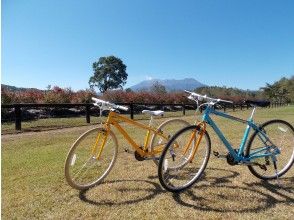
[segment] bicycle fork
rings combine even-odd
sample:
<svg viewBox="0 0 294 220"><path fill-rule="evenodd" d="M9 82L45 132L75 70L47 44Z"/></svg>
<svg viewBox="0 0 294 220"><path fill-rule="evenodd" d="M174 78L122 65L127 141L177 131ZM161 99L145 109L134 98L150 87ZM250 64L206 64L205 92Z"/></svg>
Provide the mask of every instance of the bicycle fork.
<svg viewBox="0 0 294 220"><path fill-rule="evenodd" d="M192 162L194 158L200 144L204 134L206 130L206 123L202 122L197 125L200 127L199 133L198 131L199 135L200 136L196 139L196 143L193 149L193 151L190 158L188 159L190 163ZM195 128L195 132L193 132L190 139L188 143L184 148L183 156L184 155L185 155L193 142L194 142L196 135L197 131Z"/></svg>
<svg viewBox="0 0 294 220"><path fill-rule="evenodd" d="M105 130L107 131L99 132L99 134L97 136L95 143L92 147L92 152L91 152L93 160L94 159L99 160L100 157L106 143L108 135L109 135L109 129ZM98 149L99 147L97 146L100 146L100 149Z"/></svg>

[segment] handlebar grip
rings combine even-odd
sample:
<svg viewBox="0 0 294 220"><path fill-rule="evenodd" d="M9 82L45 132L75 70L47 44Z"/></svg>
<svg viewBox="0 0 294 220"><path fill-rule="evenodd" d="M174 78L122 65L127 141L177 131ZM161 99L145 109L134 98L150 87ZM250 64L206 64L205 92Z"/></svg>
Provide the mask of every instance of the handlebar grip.
<svg viewBox="0 0 294 220"><path fill-rule="evenodd" d="M128 111L130 109L127 107L117 105L116 108L124 111Z"/></svg>
<svg viewBox="0 0 294 220"><path fill-rule="evenodd" d="M106 101L99 99L98 99L94 97L91 98L94 102L99 103L106 103Z"/></svg>
<svg viewBox="0 0 294 220"><path fill-rule="evenodd" d="M187 91L189 90L185 90L183 91L189 94L193 93L189 91Z"/></svg>
<svg viewBox="0 0 294 220"><path fill-rule="evenodd" d="M104 104L109 107L122 110L124 111L128 111L128 108L123 106L117 105L113 103L111 103L107 101L102 100L94 97L92 97L92 100L96 103L93 105L100 103Z"/></svg>
<svg viewBox="0 0 294 220"><path fill-rule="evenodd" d="M220 102L223 102L233 104L233 101L225 100L219 99Z"/></svg>

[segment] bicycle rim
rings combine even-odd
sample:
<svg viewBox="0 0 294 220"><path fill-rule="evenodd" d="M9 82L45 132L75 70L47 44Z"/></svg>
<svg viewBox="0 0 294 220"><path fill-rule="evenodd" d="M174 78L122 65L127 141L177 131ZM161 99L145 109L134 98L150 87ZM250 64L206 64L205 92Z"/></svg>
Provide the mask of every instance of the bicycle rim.
<svg viewBox="0 0 294 220"><path fill-rule="evenodd" d="M290 169L293 164L294 160L294 129L288 122L281 120L272 120L265 123L261 126L263 131L268 137L275 147L279 148L280 154L276 155L277 173L274 167L273 161L272 157L265 157L253 160L267 168L265 169L261 169L261 166L248 166L249 170L257 177L263 179L273 179L279 177L283 175ZM259 137L258 132L255 132L250 140L248 144L247 155L265 146ZM270 146L272 144L267 144Z"/></svg>
<svg viewBox="0 0 294 220"><path fill-rule="evenodd" d="M197 148L197 143L200 137L200 128L197 126L190 126L182 129L173 136L166 146L161 156L158 169L159 177L161 183L163 187L169 191L174 192L178 192L190 187L200 178L206 166L209 159L211 144L209 136L207 132L204 133L202 137L198 147Z"/></svg>
<svg viewBox="0 0 294 220"><path fill-rule="evenodd" d="M100 183L107 176L114 164L116 159L117 153L117 141L113 133L109 132L108 134L100 128L96 128L88 131L78 138L71 148L68 154L65 164L65 174L67 182L73 187L77 189L86 189ZM101 150L104 140L105 142L104 146Z"/></svg>
<svg viewBox="0 0 294 220"><path fill-rule="evenodd" d="M158 158L163 150L165 146L170 139L175 133L181 129L190 125L187 121L180 119L171 119L162 123L157 129L157 131L159 131L163 134L161 135L155 133L152 137L150 147L151 152L158 152L158 153L153 155L154 159L153 160L156 165L158 165L159 158L158 160Z"/></svg>

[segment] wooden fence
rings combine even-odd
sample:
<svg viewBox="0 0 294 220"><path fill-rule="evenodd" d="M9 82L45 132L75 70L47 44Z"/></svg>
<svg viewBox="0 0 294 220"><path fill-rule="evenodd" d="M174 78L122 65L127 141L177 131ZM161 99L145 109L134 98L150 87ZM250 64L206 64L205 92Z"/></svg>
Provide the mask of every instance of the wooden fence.
<svg viewBox="0 0 294 220"><path fill-rule="evenodd" d="M15 117L15 129L17 130L21 130L21 126L22 118L21 114L22 112L22 108L66 108L81 107L85 107L86 117L86 122L90 124L90 110L94 105L90 103L80 104L82 103L77 103L73 104L69 103L61 104L37 104L33 103L29 104L21 103L23 104L11 104L1 105L1 108L5 109L9 108L9 109L13 108L14 109ZM189 105L190 109L192 106L195 110L196 108L196 104L185 103L175 104L168 104L148 103L117 103L115 104L127 106L129 107L129 111L126 113L129 113L132 120L134 118L135 106L155 106L158 108L156 109L161 109L165 106L174 106L181 107L183 115L185 115L186 110ZM222 108L224 112L229 109L231 109L234 111L238 109L242 110L243 109L249 109L250 106L246 104L225 104L227 105L222 105ZM270 103L272 104L268 107L278 107L283 105L285 104L277 103Z"/></svg>

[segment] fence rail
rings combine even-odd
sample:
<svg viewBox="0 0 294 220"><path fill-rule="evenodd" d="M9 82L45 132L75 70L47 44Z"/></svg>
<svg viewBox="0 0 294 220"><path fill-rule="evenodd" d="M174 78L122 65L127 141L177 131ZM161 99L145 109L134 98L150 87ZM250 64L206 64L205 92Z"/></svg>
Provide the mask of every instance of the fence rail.
<svg viewBox="0 0 294 220"><path fill-rule="evenodd" d="M81 107L85 107L86 117L86 122L90 124L90 113L91 107L94 107L94 105L90 103L72 103L54 104L50 104L46 103L42 104L30 103L21 103L17 104L9 104L1 105L1 108L5 109L9 108L13 108L14 109L15 117L15 130L21 130L21 126L22 118L21 114L22 112L22 108L40 108L44 107L51 108L66 108ZM173 106L173 107L177 106L177 107L181 106L183 115L187 114L186 113L186 110L188 106L192 107L196 109L196 104L186 103L182 103L174 104L176 103L169 104L147 103L117 103L115 104L122 105L130 107L129 108L128 114L129 112L131 119L134 119L135 106L157 106L159 110L160 109L161 109L165 106ZM230 104L222 105L222 108L224 112L229 109L231 109L234 111L238 109L242 110L243 109L249 109L250 106L247 104L238 103L240 104ZM270 103L272 104L268 107L278 107L283 105L285 104L279 103Z"/></svg>

